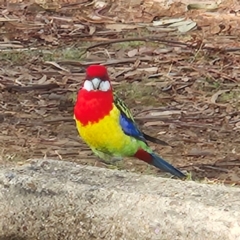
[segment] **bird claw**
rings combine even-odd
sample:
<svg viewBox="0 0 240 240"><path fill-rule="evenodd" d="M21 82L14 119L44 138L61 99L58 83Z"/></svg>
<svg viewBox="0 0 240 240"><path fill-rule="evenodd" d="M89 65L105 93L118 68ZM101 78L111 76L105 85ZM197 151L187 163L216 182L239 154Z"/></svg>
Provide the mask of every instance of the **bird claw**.
<svg viewBox="0 0 240 240"><path fill-rule="evenodd" d="M119 166L119 162L123 159L120 157L112 157L114 158L106 159L99 159L105 166L106 167L109 169L114 169L112 170L116 169L120 169L121 167L121 163Z"/></svg>
<svg viewBox="0 0 240 240"><path fill-rule="evenodd" d="M108 165L114 165L118 162L122 160L122 158L120 157L112 157L114 158L106 159L100 159L100 161Z"/></svg>

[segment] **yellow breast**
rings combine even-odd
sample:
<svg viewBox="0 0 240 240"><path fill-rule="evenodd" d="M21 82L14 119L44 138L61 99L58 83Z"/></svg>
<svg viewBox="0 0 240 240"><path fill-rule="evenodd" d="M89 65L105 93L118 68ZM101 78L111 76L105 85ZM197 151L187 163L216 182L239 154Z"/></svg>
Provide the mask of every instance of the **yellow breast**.
<svg viewBox="0 0 240 240"><path fill-rule="evenodd" d="M111 155L119 156L129 151L130 142L135 140L124 134L120 125L119 121L120 113L118 109L114 106L110 113L97 123L90 123L84 127L77 119L76 122L77 128L81 137L92 149L96 149L103 152L107 153Z"/></svg>

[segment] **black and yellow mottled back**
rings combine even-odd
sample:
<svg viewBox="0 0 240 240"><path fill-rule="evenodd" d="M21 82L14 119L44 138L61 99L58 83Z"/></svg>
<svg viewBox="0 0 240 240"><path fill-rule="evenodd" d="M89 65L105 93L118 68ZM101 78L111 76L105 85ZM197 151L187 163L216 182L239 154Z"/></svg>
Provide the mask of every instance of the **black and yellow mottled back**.
<svg viewBox="0 0 240 240"><path fill-rule="evenodd" d="M115 92L114 95L114 103L115 105L124 116L133 123L138 130L139 131L138 134L141 133L137 138L145 142L147 141L145 140L158 144L160 144L165 146L170 145L164 141L161 140L148 135L141 131L140 130L137 126L137 125L131 113L131 112L124 102L124 101L119 98ZM124 132L127 134L129 134L126 131Z"/></svg>

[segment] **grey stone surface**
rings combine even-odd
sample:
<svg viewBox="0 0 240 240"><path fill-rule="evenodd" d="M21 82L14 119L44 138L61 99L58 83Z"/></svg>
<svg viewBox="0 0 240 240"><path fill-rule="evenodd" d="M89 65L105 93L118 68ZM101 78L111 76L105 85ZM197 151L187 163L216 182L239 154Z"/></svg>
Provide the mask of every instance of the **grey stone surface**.
<svg viewBox="0 0 240 240"><path fill-rule="evenodd" d="M93 239L130 240L134 239L145 240L186 239L203 240L208 239L215 240L240 239L240 188L226 187L218 185L208 185L190 182L146 176L123 172L83 166L68 162L49 160L36 160L24 166L0 170L0 239L39 239L43 240L62 239L76 240Z"/></svg>

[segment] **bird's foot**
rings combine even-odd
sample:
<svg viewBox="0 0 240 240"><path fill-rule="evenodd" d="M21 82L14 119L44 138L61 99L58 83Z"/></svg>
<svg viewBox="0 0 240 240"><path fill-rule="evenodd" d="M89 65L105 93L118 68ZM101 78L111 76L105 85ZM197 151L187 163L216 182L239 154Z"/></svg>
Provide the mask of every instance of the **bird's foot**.
<svg viewBox="0 0 240 240"><path fill-rule="evenodd" d="M110 161L115 164L119 162L120 161L122 161L122 157L112 157Z"/></svg>
<svg viewBox="0 0 240 240"><path fill-rule="evenodd" d="M121 162L119 162L123 159L120 157L112 157L114 158L106 159L100 159L101 162L104 163L105 166L110 169L119 169L121 164Z"/></svg>

